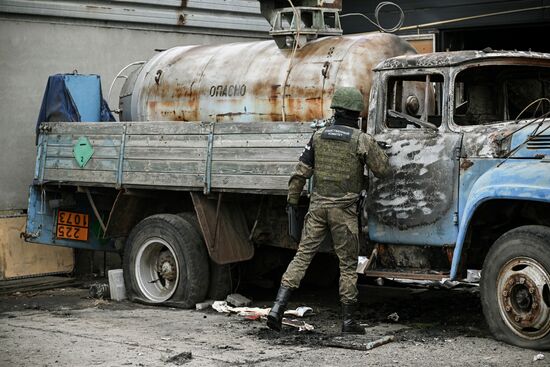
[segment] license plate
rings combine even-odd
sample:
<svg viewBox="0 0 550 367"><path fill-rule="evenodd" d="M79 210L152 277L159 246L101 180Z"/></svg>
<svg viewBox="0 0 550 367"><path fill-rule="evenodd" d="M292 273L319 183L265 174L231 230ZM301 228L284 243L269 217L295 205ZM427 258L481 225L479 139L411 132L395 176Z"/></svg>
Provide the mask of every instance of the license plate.
<svg viewBox="0 0 550 367"><path fill-rule="evenodd" d="M59 239L67 239L81 241L88 241L89 214L78 213L66 211L59 211L58 214L56 232L56 237Z"/></svg>

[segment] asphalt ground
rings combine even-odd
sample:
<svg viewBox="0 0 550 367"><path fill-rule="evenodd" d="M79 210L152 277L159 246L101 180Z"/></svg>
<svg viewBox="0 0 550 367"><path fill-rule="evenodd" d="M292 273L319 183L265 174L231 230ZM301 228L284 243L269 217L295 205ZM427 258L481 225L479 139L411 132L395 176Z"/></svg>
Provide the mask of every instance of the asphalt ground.
<svg viewBox="0 0 550 367"><path fill-rule="evenodd" d="M141 305L125 301L118 302L90 297L89 284L77 287L12 294L0 297L0 366L229 366L499 366L548 365L550 359L533 360L540 352L507 345L492 338L484 321L476 287L453 289L427 289L386 282L386 286L360 285L361 321L368 333L364 336L340 336L340 309L336 288L304 288L293 294L289 307L308 306L313 308L314 314L301 319L314 327L313 331L300 331L296 328L285 326L280 334L267 328L262 320L250 320L236 314L219 313L212 309L198 311ZM239 292L251 299L255 307L270 307L276 289L242 288ZM368 343L388 336L394 340L371 350L363 350Z"/></svg>

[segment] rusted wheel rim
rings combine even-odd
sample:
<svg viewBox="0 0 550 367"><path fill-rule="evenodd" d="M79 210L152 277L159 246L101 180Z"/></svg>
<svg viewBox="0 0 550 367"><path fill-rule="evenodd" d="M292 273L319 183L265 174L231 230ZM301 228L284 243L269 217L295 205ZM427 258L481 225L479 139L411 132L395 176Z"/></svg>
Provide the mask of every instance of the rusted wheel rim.
<svg viewBox="0 0 550 367"><path fill-rule="evenodd" d="M501 269L497 282L497 297L499 304L499 310L504 321L513 332L525 339L534 340L544 337L550 330L550 276L541 264L532 258L520 257L508 261Z"/></svg>
<svg viewBox="0 0 550 367"><path fill-rule="evenodd" d="M173 246L161 238L151 238L140 246L136 256L135 267L135 274L137 283L139 288L142 293L149 301L158 303L163 302L171 298L175 291L179 280L179 264Z"/></svg>

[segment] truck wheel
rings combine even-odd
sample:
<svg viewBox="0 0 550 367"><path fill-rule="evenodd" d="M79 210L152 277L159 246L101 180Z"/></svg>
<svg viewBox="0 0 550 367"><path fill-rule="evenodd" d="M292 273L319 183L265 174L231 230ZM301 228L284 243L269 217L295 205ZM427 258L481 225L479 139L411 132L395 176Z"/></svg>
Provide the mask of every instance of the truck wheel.
<svg viewBox="0 0 550 367"><path fill-rule="evenodd" d="M203 301L206 295L209 280L208 259L205 248L200 238L196 233L192 225L179 216L170 214L160 214L147 217L136 225L129 235L124 254L124 272L130 276L125 277L125 283L130 299L154 303L160 303L168 301L179 302L184 307L189 308L194 307L196 303Z"/></svg>
<svg viewBox="0 0 550 367"><path fill-rule="evenodd" d="M221 265L216 263L210 259L209 262L210 277L207 298L213 300L223 300L232 292L231 272L230 265L228 264ZM193 226L198 236L202 239L201 229L197 218L195 214L190 212L184 212L176 214L182 218L183 218Z"/></svg>
<svg viewBox="0 0 550 367"><path fill-rule="evenodd" d="M520 227L507 232L498 239L491 248L484 262L480 286L482 306L486 321L495 338L514 345L526 348L544 350L550 349L550 227L530 225Z"/></svg>

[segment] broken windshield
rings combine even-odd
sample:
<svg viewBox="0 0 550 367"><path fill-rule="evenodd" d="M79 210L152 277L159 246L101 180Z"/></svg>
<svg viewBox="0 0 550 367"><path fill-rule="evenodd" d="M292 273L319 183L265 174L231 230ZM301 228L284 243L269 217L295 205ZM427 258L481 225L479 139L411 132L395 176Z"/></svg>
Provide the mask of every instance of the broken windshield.
<svg viewBox="0 0 550 367"><path fill-rule="evenodd" d="M461 126L484 125L519 119L529 119L543 116L550 111L550 103L543 101L550 97L550 69L525 65L492 65L465 69L456 76L454 91L454 107L453 122ZM532 103L540 99L542 103Z"/></svg>

